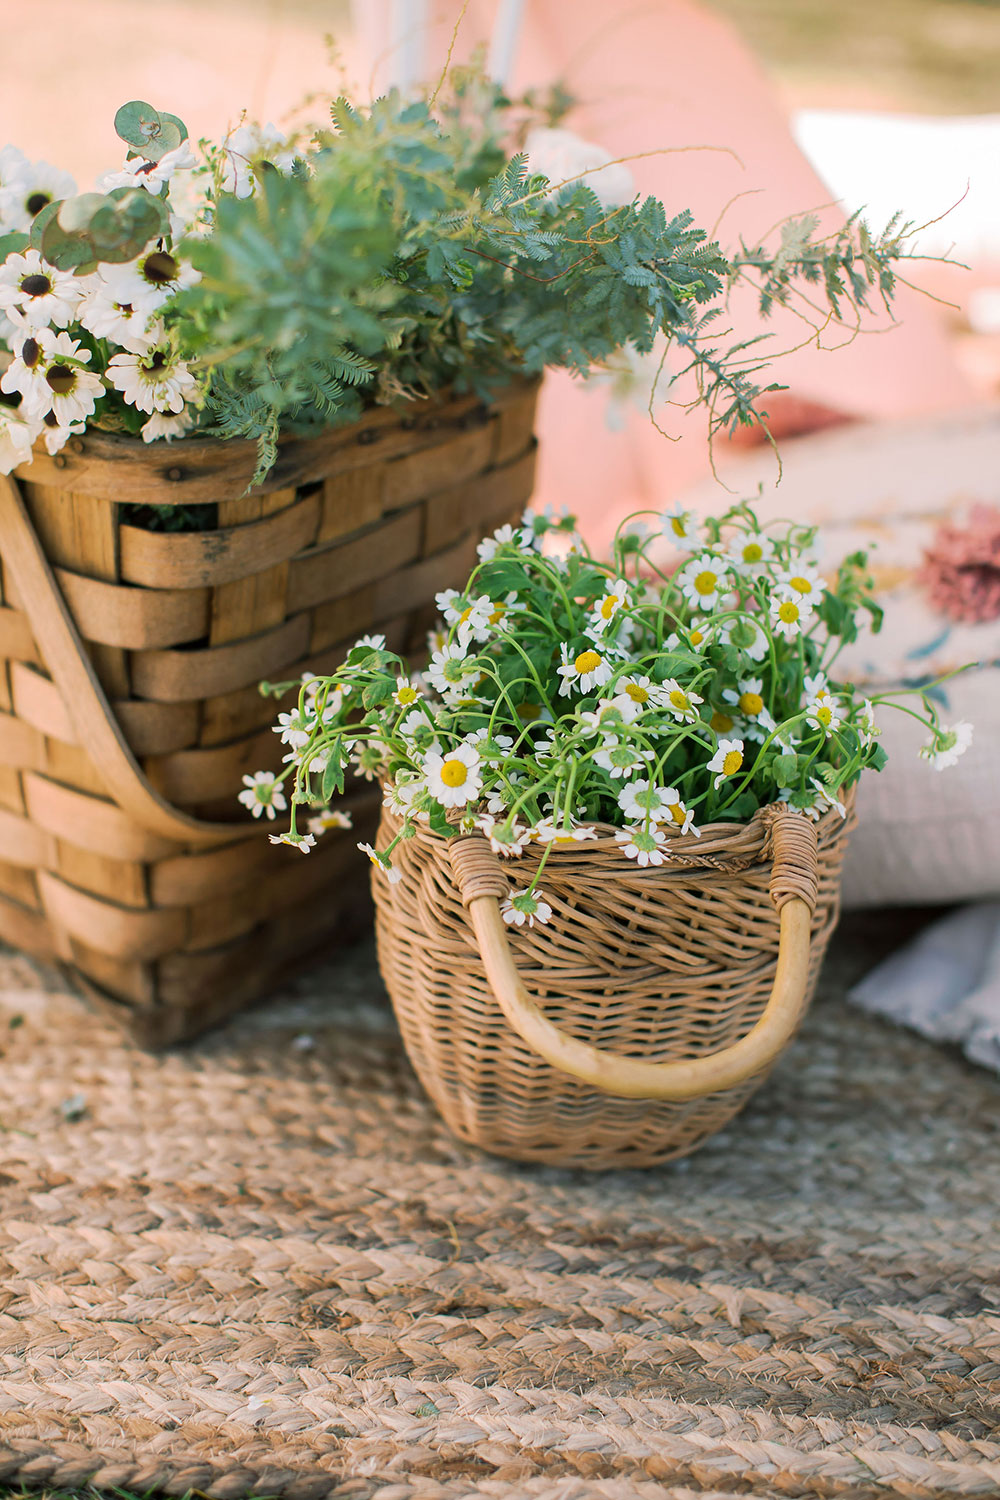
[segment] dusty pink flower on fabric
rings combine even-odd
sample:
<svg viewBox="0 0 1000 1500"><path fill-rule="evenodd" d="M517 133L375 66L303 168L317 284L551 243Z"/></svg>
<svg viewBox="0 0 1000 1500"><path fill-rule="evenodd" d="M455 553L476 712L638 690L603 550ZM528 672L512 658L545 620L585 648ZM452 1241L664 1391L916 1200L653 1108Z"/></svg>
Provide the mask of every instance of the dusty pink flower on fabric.
<svg viewBox="0 0 1000 1500"><path fill-rule="evenodd" d="M918 577L926 589L933 607L951 620L962 623L982 623L1000 618L1000 508L981 505L973 508L965 526L945 524L939 528Z"/></svg>

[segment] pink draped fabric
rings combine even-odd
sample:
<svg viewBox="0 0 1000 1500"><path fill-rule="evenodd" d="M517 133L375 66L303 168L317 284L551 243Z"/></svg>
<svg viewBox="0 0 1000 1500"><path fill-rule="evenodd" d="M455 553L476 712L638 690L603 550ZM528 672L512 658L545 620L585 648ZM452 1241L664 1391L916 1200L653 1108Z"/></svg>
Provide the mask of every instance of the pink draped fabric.
<svg viewBox="0 0 1000 1500"><path fill-rule="evenodd" d="M515 91L561 77L580 102L568 124L618 157L677 147L722 147L648 155L630 164L639 190L659 194L670 208L691 207L697 222L710 231L722 213L718 234L725 247L761 236L786 216L817 208L829 228L843 220L822 183L793 140L785 112L762 69L728 24L689 0L669 0L618 8L593 0L528 0L511 85ZM872 331L835 350L806 343L811 329L792 313L781 311L762 327L753 296L742 292L732 306L734 338L769 331L768 355L795 348L777 362L772 376L790 388L790 397L771 399L779 427L819 425L830 412L868 419L935 411L966 402L971 394L953 359L941 317L935 305L902 286L895 304L896 325L883 313L867 321ZM621 432L607 429L607 388L588 390L564 375L548 376L542 402L539 500L568 505L582 514L595 542L606 534L613 516L641 506L657 507L708 471L704 414L661 408L661 419L678 442L659 436L643 412L631 411ZM454 60L464 59L491 34L497 0L470 0L454 49ZM461 5L457 0L437 0L428 31L428 73L441 67ZM844 344L844 331L830 328L821 336L823 345Z"/></svg>

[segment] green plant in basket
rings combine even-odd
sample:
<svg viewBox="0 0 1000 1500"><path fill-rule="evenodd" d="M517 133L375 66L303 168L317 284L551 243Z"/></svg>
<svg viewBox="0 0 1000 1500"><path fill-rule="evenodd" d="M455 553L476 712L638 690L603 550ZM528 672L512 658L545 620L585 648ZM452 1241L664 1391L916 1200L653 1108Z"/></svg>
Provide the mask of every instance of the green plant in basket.
<svg viewBox="0 0 1000 1500"><path fill-rule="evenodd" d="M764 420L758 339L735 343L721 321L732 284L748 279L759 289L761 316L805 291L822 299L816 326L832 319L856 330L863 309L892 300L898 260L909 257L907 228L895 221L877 236L856 219L827 236L809 214L784 226L777 245L722 250L682 207L637 196L622 165L562 171L544 142L566 101L513 100L475 73L456 71L447 87L414 101L393 92L363 109L337 99L326 122L288 141L271 127L242 124L219 142L190 143L182 120L141 100L122 105L113 124L128 154L90 193L77 194L70 178L6 145L0 152L0 473L28 462L37 443L55 455L76 435L93 428L167 443L190 433L257 441L259 482L273 465L278 437L356 420L367 407L452 389L476 391L485 398L512 379L558 366L587 377L624 353L644 357L672 348L673 398L706 406L711 434Z"/></svg>
<svg viewBox="0 0 1000 1500"><path fill-rule="evenodd" d="M295 707L281 714L275 730L288 747L283 773L248 776L240 800L257 816L290 810L290 829L273 838L307 852L330 823L346 820L323 810L351 773L383 781L387 803L401 819L397 838L381 851L360 845L390 882L397 877L392 851L423 822L443 837L479 829L497 853L516 860L528 846L591 840L611 826L624 858L645 866L670 862L672 839L714 822L748 820L760 806L782 800L812 819L833 808L844 815L843 794L867 768L882 769L874 709L900 695L862 696L835 675L838 653L865 628L880 628L864 553L850 555L827 580L816 562L816 529L791 522L761 525L749 503L700 522L680 507L659 518L655 531L633 517L618 529L610 562L595 561L575 531L574 520L527 513L519 527L505 526L479 545L479 561L463 591L438 595L443 624L429 639L429 662L416 671L375 636L359 640L333 675L303 679ZM971 725L941 725L933 701L920 690L912 713L926 723L930 738L923 752L939 769L955 761L971 740ZM551 915L539 885L544 855L531 882L504 903L507 922L545 922Z"/></svg>

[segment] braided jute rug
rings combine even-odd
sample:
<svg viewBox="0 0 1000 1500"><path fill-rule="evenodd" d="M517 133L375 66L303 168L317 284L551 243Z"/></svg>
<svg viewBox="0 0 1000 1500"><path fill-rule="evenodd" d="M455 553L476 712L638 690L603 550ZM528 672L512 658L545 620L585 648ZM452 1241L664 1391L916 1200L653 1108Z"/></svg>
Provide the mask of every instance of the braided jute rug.
<svg viewBox="0 0 1000 1500"><path fill-rule="evenodd" d="M742 1116L691 1160L654 1171L593 1176L506 1164L455 1145L429 1109L405 1061L367 949L355 950L290 995L183 1052L144 1056L67 993L61 979L9 954L0 958L0 1195L0 1481L207 1492L208 1496L441 1500L720 1500L724 1497L1000 1496L1000 1084L951 1054L845 1007L845 939L802 1037Z"/></svg>

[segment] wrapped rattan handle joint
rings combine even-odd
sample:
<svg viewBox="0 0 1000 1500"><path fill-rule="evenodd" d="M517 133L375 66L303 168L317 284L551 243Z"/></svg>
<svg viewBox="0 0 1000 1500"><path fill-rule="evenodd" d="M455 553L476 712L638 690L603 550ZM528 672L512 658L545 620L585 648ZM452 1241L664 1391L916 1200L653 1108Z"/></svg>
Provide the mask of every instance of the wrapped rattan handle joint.
<svg viewBox="0 0 1000 1500"><path fill-rule="evenodd" d="M566 1033L549 1021L525 990L516 969L497 900L509 889L506 875L482 838L454 839L449 846L452 869L475 933L486 975L505 1018L522 1040L551 1066L600 1091L619 1097L679 1102L699 1098L742 1084L771 1064L792 1037L800 1019L808 981L812 916L818 892L816 832L808 820L788 808L767 809L768 843L773 859L770 895L779 913L779 947L773 988L763 1015L745 1037L716 1053L699 1058L653 1063L605 1052Z"/></svg>

